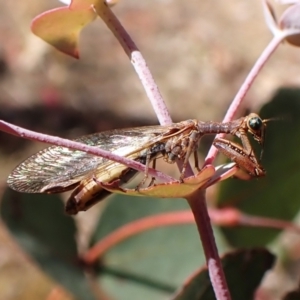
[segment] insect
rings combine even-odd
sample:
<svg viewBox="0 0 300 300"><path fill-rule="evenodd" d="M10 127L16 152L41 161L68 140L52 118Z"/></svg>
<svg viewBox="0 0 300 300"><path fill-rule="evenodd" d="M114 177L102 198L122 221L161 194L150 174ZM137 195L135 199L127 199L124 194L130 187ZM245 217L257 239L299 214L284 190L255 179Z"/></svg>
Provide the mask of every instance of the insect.
<svg viewBox="0 0 300 300"><path fill-rule="evenodd" d="M195 160L195 167L199 171L197 151L199 140L203 135L223 133L233 135L241 139L242 146L224 139L218 139L213 143L223 154L235 161L238 165L252 176L263 176L265 172L258 162L252 149L247 133L250 133L259 144L263 144L266 124L257 114L253 113L247 116L227 123L205 122L194 120L187 120L167 126L151 126L123 129L117 129L80 137L76 141L101 148L134 160L146 165L145 180L148 176L147 170L151 162L155 165L156 158L162 157L167 163L173 163L177 160L183 160L183 165L179 181L183 180L189 158L193 153ZM138 171L116 162L80 151L58 146L51 146L31 156L14 169L8 178L7 183L14 190L27 193L59 193L74 190L68 200L66 206L66 212L71 215L86 210L111 193L102 188L97 182L104 182L109 183L119 179L121 184L128 182Z"/></svg>

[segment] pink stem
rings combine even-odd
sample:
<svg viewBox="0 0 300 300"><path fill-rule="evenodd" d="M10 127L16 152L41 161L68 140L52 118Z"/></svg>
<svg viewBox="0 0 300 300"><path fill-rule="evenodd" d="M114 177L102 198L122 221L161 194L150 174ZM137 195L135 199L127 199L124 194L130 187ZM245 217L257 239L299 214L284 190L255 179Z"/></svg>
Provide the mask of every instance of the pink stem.
<svg viewBox="0 0 300 300"><path fill-rule="evenodd" d="M164 213L156 215L143 218L126 224L105 237L96 244L86 252L82 258L88 264L93 264L106 253L109 249L123 241L131 237L150 229L163 227L164 226L168 226L182 224L186 224L195 223L194 218L190 211L182 211L180 212L176 212Z"/></svg>
<svg viewBox="0 0 300 300"><path fill-rule="evenodd" d="M197 192L187 198L195 218L199 234L201 239L206 260L211 283L217 300L230 300L231 298L230 294L221 262L218 252L214 237L206 204L205 194L205 190L198 190Z"/></svg>
<svg viewBox="0 0 300 300"><path fill-rule="evenodd" d="M103 157L120 163L137 170L143 172L145 171L145 165L118 155L112 153L94 146L90 146L85 144L70 140L44 134L39 133L22 128L4 121L0 120L0 130L16 136L31 140L38 141L64 147L89 153L94 155ZM161 180L169 182L175 180L173 178L161 172L151 168L149 168L149 175L153 176Z"/></svg>
<svg viewBox="0 0 300 300"><path fill-rule="evenodd" d="M239 90L228 109L226 114L222 122L227 122L233 120L235 115L246 95L253 83L256 78L263 67L271 56L274 51L275 51L282 41L283 37L282 35L276 35L262 53L258 59L242 85ZM217 149L212 146L209 151L207 155L205 160L205 164L211 164L215 158L217 154ZM224 134L220 134L215 137L220 138L224 137Z"/></svg>

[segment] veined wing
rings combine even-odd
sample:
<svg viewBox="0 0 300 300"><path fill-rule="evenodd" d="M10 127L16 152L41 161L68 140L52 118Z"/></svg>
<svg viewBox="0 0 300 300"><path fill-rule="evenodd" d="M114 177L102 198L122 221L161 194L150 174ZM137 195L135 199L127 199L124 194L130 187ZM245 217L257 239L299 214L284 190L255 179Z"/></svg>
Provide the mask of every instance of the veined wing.
<svg viewBox="0 0 300 300"><path fill-rule="evenodd" d="M58 193L72 189L89 173L103 165L103 170L110 164L115 162L80 151L74 150L59 146L51 146L31 156L14 169L8 178L7 183L13 189L20 192L33 193L39 193L44 192L45 187L49 188L53 187L52 193L57 192ZM117 129L85 136L75 139L76 141L93 146L95 146L122 156L127 156L133 153L137 158L140 151L145 150L145 145L156 143L163 138L168 130L169 126L148 126L125 129ZM134 159L134 155L129 156Z"/></svg>

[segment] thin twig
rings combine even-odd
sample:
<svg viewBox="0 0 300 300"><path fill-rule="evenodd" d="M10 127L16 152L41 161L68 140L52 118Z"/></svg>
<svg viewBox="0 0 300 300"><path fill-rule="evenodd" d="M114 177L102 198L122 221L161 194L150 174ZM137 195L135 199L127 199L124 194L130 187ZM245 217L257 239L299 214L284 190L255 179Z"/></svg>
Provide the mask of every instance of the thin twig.
<svg viewBox="0 0 300 300"><path fill-rule="evenodd" d="M258 59L242 85L239 90L228 109L226 114L222 122L228 122L233 120L235 115L251 86L261 70L271 56L274 51L275 51L282 41L284 37L283 35L276 35L262 53ZM218 152L216 148L212 146L209 151L205 159L205 164L211 164L215 158ZM224 137L224 134L220 134L215 137L220 138Z"/></svg>
<svg viewBox="0 0 300 300"><path fill-rule="evenodd" d="M128 56L137 74L140 79L143 86L156 114L159 121L161 125L168 125L172 123L172 120L169 113L166 105L163 99L151 73L147 65L145 60L136 45L122 25L113 13L110 8L106 5L105 1L98 1L99 3L95 4L94 8L99 17L104 21L107 26L112 32L121 45L125 52Z"/></svg>
<svg viewBox="0 0 300 300"><path fill-rule="evenodd" d="M200 238L202 242L203 248L207 263L208 270L212 286L217 300L230 300L231 298L230 294L221 262L218 252L214 237L206 203L205 194L205 190L201 190L196 194L190 195L187 199L192 210L195 218ZM199 193L201 197L199 197Z"/></svg>
<svg viewBox="0 0 300 300"><path fill-rule="evenodd" d="M160 228L164 226L180 225L185 224L191 224L195 223L194 217L190 210L188 211L171 212L145 217L131 222L126 224L112 232L106 236L89 249L86 252L82 257L84 262L90 265L94 264L100 258L110 249L118 244L131 237L149 230L156 228Z"/></svg>
<svg viewBox="0 0 300 300"><path fill-rule="evenodd" d="M133 160L120 156L108 151L99 148L95 146L91 146L78 142L62 138L39 133L25 129L21 127L11 124L0 119L0 130L16 136L31 140L38 141L64 147L89 153L94 155L103 157L110 160L123 164L129 167L137 170L141 172L145 172L145 165ZM154 169L149 168L148 172L150 176L152 176L163 181L167 181L167 182L176 180L168 175Z"/></svg>

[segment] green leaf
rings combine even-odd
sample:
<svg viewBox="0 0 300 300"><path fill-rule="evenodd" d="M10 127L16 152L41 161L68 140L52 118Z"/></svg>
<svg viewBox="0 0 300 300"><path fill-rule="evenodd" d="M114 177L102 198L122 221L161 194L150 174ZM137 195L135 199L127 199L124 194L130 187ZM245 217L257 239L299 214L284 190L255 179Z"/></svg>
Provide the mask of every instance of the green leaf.
<svg viewBox="0 0 300 300"><path fill-rule="evenodd" d="M299 153L300 145L300 139L299 135L300 129L300 89L282 89L275 95L273 100L262 108L260 115L265 118L284 118L281 120L275 120L268 122L266 138L264 148L262 164L267 172L266 177L245 182L233 179L222 183L219 195L219 206L233 206L248 214L262 216L284 220L292 220L297 214L300 207L300 157ZM241 227L239 228L223 228L222 230L231 244L237 247L244 246L262 246L268 244L279 234L279 230L260 228L249 228Z"/></svg>
<svg viewBox="0 0 300 300"><path fill-rule="evenodd" d="M11 233L21 246L32 258L36 260L40 267L60 284L67 288L68 290L81 299L95 299L91 293L82 269L79 265L77 253L77 247L75 239L76 229L73 219L63 214L64 209L61 199L56 195L32 194L23 194L7 189L4 194L1 204L1 216Z"/></svg>
<svg viewBox="0 0 300 300"><path fill-rule="evenodd" d="M182 284L188 276L198 268L205 263L202 247L199 240L199 236L195 225L181 225L179 222L178 225L158 228L143 232L120 243L108 251L103 258L99 258L103 267L102 272L98 273L101 286L115 298L124 300L129 299L159 299L164 298L176 290L178 286ZM96 228L92 241L93 245L109 234L134 220L140 220L144 217L173 211L188 210L188 205L186 201L182 199L161 199L128 197L121 195L116 195L109 203L104 211L101 219ZM219 243L219 249L223 250L226 246L222 242L216 231L216 238Z"/></svg>
<svg viewBox="0 0 300 300"><path fill-rule="evenodd" d="M254 296L255 292L261 281L266 271L267 271L273 266L275 258L271 253L263 249L251 249L249 250L239 250L225 255L222 259L222 263L225 274L231 295L231 300L251 300L255 298ZM173 300L214 300L216 299L211 285L207 269L199 271L190 278L189 279Z"/></svg>

